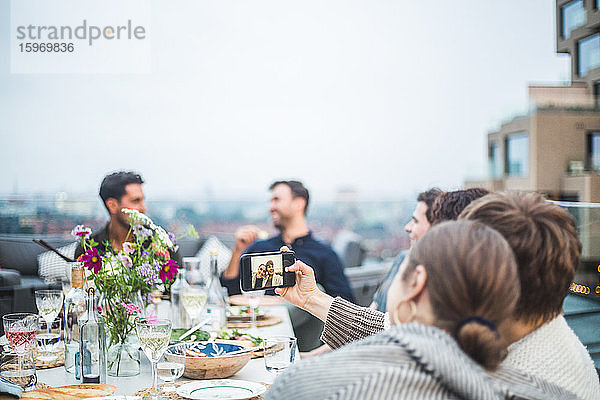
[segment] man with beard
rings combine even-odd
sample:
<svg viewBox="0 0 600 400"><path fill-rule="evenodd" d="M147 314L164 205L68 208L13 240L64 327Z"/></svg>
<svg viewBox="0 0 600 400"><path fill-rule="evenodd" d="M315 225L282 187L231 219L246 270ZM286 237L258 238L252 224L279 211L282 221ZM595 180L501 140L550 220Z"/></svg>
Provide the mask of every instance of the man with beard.
<svg viewBox="0 0 600 400"><path fill-rule="evenodd" d="M300 181L276 181L270 187L271 192L270 211L274 226L280 230L280 234L269 239L256 241L259 236L260 229L255 226L245 226L236 231L236 240L231 260L228 266L222 275L221 282L227 288L230 295L241 293L239 279L240 258L242 254L274 251L278 251L284 245L294 251L297 259L301 260L314 268L317 283L324 287L325 292L333 296L339 296L350 301L354 299L349 283L343 271L343 267L339 258L330 246L315 239L308 227L306 217L307 208L309 200L309 192ZM271 289L267 294L274 294Z"/></svg>
<svg viewBox="0 0 600 400"><path fill-rule="evenodd" d="M131 240L130 227L129 219L121 210L124 208L133 209L145 214L147 209L144 202L145 198L142 188L143 180L141 176L133 172L118 171L105 176L100 186L99 194L109 214L110 219L106 226L91 236L98 244L97 248L100 254L104 254L106 250L105 242L109 242L114 249L118 251L122 250L123 243ZM182 265L179 253L175 252L170 255L179 265ZM75 252L75 258L78 258L84 251L80 243Z"/></svg>

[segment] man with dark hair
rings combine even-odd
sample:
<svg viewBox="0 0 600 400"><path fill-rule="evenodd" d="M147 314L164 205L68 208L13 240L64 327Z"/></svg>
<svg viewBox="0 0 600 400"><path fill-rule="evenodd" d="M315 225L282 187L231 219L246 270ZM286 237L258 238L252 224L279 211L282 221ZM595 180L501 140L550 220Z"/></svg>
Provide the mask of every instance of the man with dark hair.
<svg viewBox="0 0 600 400"><path fill-rule="evenodd" d="M410 220L405 226L405 230L409 235L412 245L429 230L433 222L432 217L431 209L437 197L444 193L439 188L432 188L428 190L420 193L417 195L417 204ZM370 307L380 311L385 312L386 308L386 302L387 292L391 284L393 278L396 274L405 257L408 253L408 250L402 250L396 257L389 271L374 294Z"/></svg>
<svg viewBox="0 0 600 400"><path fill-rule="evenodd" d="M91 236L98 244L98 250L102 255L106 250L105 243L108 241L115 250L122 250L122 244L130 239L128 235L130 230L130 225L128 217L121 210L124 208L133 209L145 214L147 209L144 202L145 198L142 188L143 180L139 174L129 171L118 171L110 174L104 177L100 186L99 193L101 199L109 214L110 219L106 226ZM75 258L79 257L84 251L80 243L75 252ZM177 251L170 256L181 265L181 258Z"/></svg>
<svg viewBox="0 0 600 400"><path fill-rule="evenodd" d="M287 246L296 253L296 258L306 263L311 262L314 267L317 282L322 285L326 292L334 296L339 296L352 301L354 297L348 281L343 271L343 267L339 258L330 246L315 239L308 228L306 215L309 198L309 192L300 181L275 181L269 188L272 194L269 208L274 226L282 232L277 236L264 240L256 241L261 231L255 226L245 226L236 231L236 240L231 260L228 266L222 275L222 284L227 288L230 295L241 294L239 280L240 257L244 253L251 253L271 251L278 251L283 245Z"/></svg>
<svg viewBox="0 0 600 400"><path fill-rule="evenodd" d="M306 213L310 194L301 182L293 181L277 181L270 185L271 199L269 208L274 226L280 230L280 234L269 239L256 241L261 231L257 226L245 226L238 229L230 263L221 276L222 285L227 288L230 295L241 293L239 279L240 258L243 253L252 253L272 251L278 251L284 245L294 251L297 259L314 266L316 280L328 294L341 297L353 301L354 297L349 282L344 273L341 261L332 248L328 245L315 239L309 229L306 220ZM298 339L298 346L301 351L311 350L320 345L319 335L323 324L317 319L304 311L297 308L289 309L294 330ZM273 290L268 290L267 294L274 294Z"/></svg>
<svg viewBox="0 0 600 400"><path fill-rule="evenodd" d="M436 198L431 208L431 217L430 221L431 225L450 220L456 220L460 214L471 202L484 196L490 193L487 189L481 188L472 188L448 192L443 193Z"/></svg>

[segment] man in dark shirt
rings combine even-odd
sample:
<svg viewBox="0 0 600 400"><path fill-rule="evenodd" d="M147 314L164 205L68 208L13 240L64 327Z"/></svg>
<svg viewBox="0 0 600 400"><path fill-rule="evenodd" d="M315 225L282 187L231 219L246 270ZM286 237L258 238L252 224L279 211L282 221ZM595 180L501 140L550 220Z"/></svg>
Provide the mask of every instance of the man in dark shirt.
<svg viewBox="0 0 600 400"><path fill-rule="evenodd" d="M110 219L107 225L92 235L92 237L98 244L97 248L102 255L106 250L105 242L110 243L113 248L118 251L122 250L123 243L129 240L130 225L128 217L121 210L124 208L133 209L143 213L147 211L144 201L144 194L142 188L143 181L142 177L138 174L131 172L120 171L107 175L103 180L100 187L99 194L109 214ZM79 257L84 251L80 243L75 252L75 258ZM170 255L181 266L181 256L176 252Z"/></svg>
<svg viewBox="0 0 600 400"><path fill-rule="evenodd" d="M266 240L254 241L259 237L260 230L255 226L246 226L239 229L236 233L236 241L231 260L221 278L222 285L227 288L230 295L241 293L239 279L240 258L241 254L272 251L277 251L283 246L287 246L295 252L296 258L313 267L317 281L327 293L334 297L339 296L353 302L354 297L348 281L344 273L342 263L337 255L330 246L315 239L307 227L306 214L309 197L308 191L300 181L276 181L270 187L272 194L270 205L270 210L274 225L280 230L280 234ZM267 294L273 294L272 289Z"/></svg>

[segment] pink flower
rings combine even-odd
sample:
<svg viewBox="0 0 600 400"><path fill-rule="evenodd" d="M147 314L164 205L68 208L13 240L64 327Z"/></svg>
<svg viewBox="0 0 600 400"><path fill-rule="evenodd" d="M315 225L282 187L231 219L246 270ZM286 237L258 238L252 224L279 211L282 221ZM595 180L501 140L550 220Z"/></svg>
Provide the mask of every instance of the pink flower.
<svg viewBox="0 0 600 400"><path fill-rule="evenodd" d="M118 257L122 264L127 268L131 268L133 264L132 260L131 259L128 255L123 254L119 254Z"/></svg>
<svg viewBox="0 0 600 400"><path fill-rule="evenodd" d="M163 264L159 272L159 277L162 282L165 283L169 281L173 280L177 273L179 266L174 260L170 259L164 264Z"/></svg>
<svg viewBox="0 0 600 400"><path fill-rule="evenodd" d="M78 239L82 238L84 239L88 239L93 231L89 228L82 225L76 225L71 232L72 236Z"/></svg>
<svg viewBox="0 0 600 400"><path fill-rule="evenodd" d="M158 323L158 318L156 314L153 310L151 310L151 309L147 311L146 316L146 323L151 326L157 325Z"/></svg>
<svg viewBox="0 0 600 400"><path fill-rule="evenodd" d="M102 267L102 259L99 254L97 248L92 248L85 251L78 259L78 261L83 263L84 267L85 267L92 271L96 274L98 274Z"/></svg>
<svg viewBox="0 0 600 400"><path fill-rule="evenodd" d="M123 245L123 249L126 253L131 254L133 254L135 251L136 244L129 242L124 242Z"/></svg>
<svg viewBox="0 0 600 400"><path fill-rule="evenodd" d="M142 312L141 308L137 306L130 302L129 303L123 302L121 302L121 304L126 310L129 314L137 314Z"/></svg>

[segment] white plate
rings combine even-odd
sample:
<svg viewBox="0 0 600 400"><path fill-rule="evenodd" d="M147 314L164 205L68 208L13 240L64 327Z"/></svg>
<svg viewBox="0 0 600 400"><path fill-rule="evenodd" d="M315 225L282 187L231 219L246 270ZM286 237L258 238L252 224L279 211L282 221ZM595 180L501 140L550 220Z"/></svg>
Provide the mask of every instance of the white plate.
<svg viewBox="0 0 600 400"><path fill-rule="evenodd" d="M177 388L177 394L188 399L199 400L219 399L236 400L240 400L249 399L264 394L267 389L264 385L258 383L242 380L222 379L214 380L195 381L181 386Z"/></svg>

